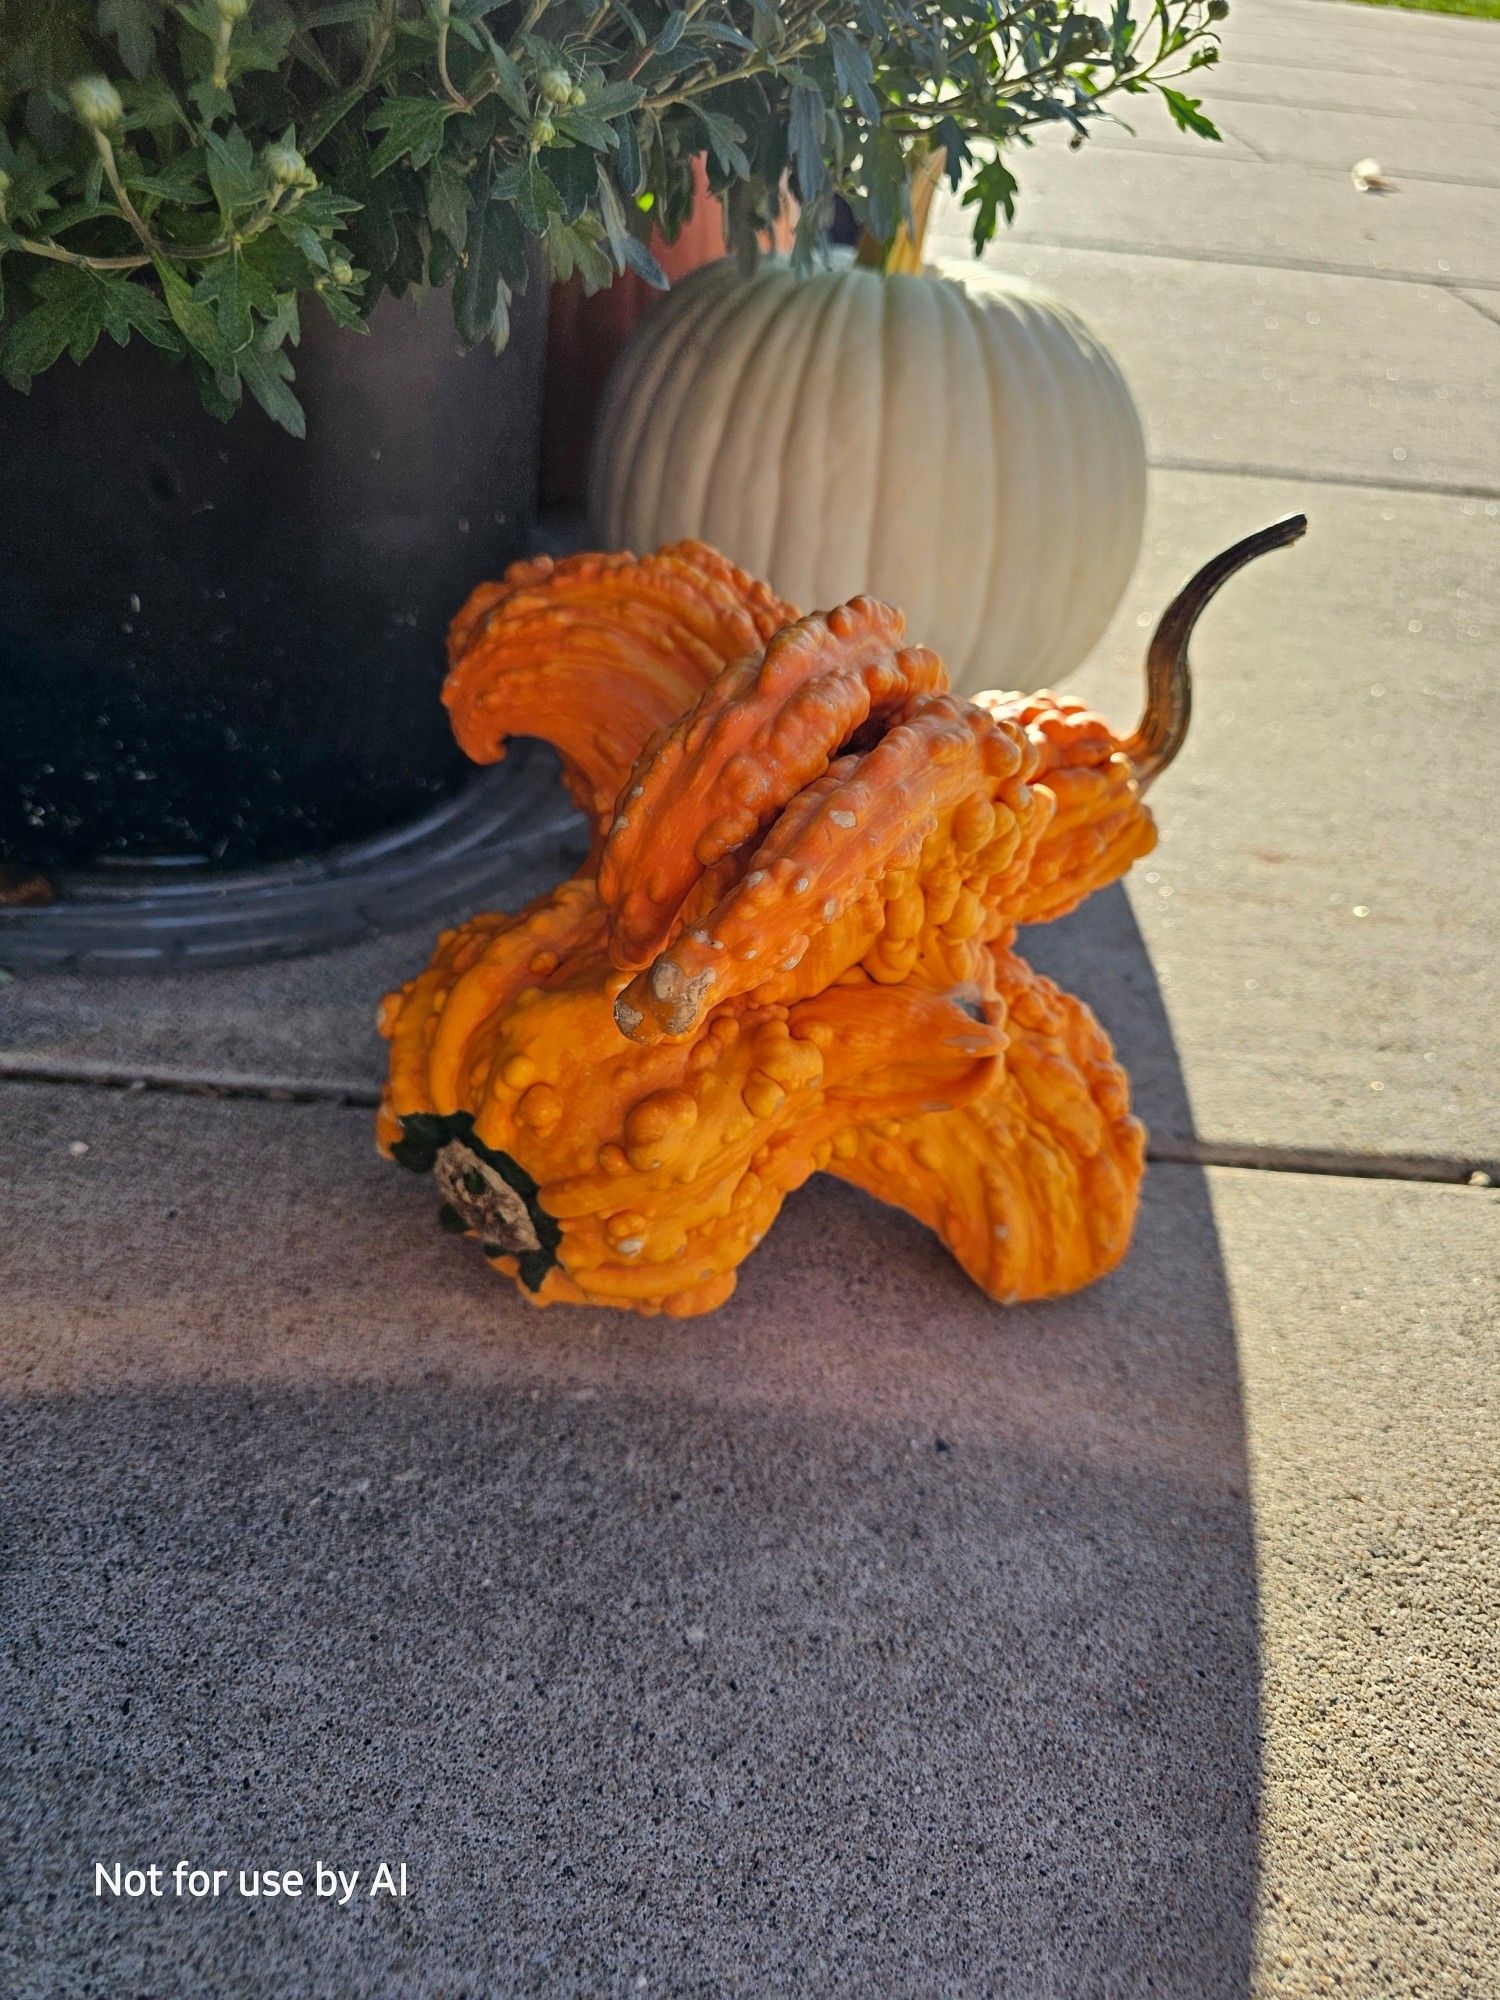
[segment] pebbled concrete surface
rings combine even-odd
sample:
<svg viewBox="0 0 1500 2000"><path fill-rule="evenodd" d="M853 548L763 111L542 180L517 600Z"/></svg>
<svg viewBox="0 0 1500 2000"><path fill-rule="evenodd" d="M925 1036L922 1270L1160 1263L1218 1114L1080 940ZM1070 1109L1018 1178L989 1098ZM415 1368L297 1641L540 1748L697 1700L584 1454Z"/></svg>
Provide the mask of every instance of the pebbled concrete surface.
<svg viewBox="0 0 1500 2000"><path fill-rule="evenodd" d="M1442 74L1424 75L1407 60L1400 60L1400 52L1388 51L1379 70L1359 72L1342 67L1328 73L1322 67L1273 55L1257 64L1253 73L1235 64L1233 47L1226 38L1226 59L1218 73L1196 79L1210 111L1238 103L1285 103L1316 112L1324 108L1367 112L1378 117L1421 118L1463 117L1476 128L1477 142L1483 146L1486 134L1500 130L1485 65L1472 74L1463 64Z"/></svg>
<svg viewBox="0 0 1500 2000"><path fill-rule="evenodd" d="M1351 168L1379 148L1376 158L1401 195L1409 191L1403 182L1420 179L1466 186L1500 187L1500 147L1477 143L1474 124L1447 116L1393 118L1382 112L1322 109L1311 119L1303 108L1280 103L1237 101L1215 105L1215 119L1224 135L1224 158L1249 151L1272 163L1288 161L1336 174L1354 197ZM1361 200L1384 209L1394 205L1392 196L1359 196ZM1498 57L1490 88L1500 95L1500 61ZM1251 80L1253 71L1242 67L1241 75Z"/></svg>
<svg viewBox="0 0 1500 2000"><path fill-rule="evenodd" d="M1152 1175L1135 1254L1120 1275L1072 1301L1004 1313L981 1298L916 1226L826 1182L795 1199L721 1314L676 1328L534 1313L429 1223L427 1189L371 1158L366 1118L351 1111L13 1085L0 1094L20 1178L4 1313L6 1459L2 1990L23 2000L90 1994L1113 1993L1480 1993L1493 1963L1493 1629L1484 1576L1496 1528L1494 1415L1476 1389L1494 1345L1495 1194L1171 1167ZM95 1858L260 1867L408 1863L407 1902L102 1906L90 1894Z"/></svg>
<svg viewBox="0 0 1500 2000"><path fill-rule="evenodd" d="M440 928L473 913L473 898L465 908L435 909L424 922L343 949L232 970L159 973L143 979L121 975L19 974L0 988L0 1064L11 1069L127 1078L134 1075L368 1092L378 1088L385 1066L374 1016L381 994L422 969ZM518 908L570 872L577 859L560 848L550 857L534 855L508 867L492 888L495 907Z"/></svg>
<svg viewBox="0 0 1500 2000"><path fill-rule="evenodd" d="M1388 195L1357 192L1349 170L1384 137L1378 126L1369 143L1338 163L1339 170L1285 159L1266 161L1237 149L1198 142L1195 151L1130 152L1124 173L1121 159L1128 141L1076 153L1052 143L1028 161L1014 227L1003 240L1007 249L1020 241L1202 258L1220 271L1226 255L1239 264L1280 265L1500 288L1500 246L1495 227L1495 188L1415 179ZM935 224L954 255L967 254L968 214L952 199L945 201ZM1246 104L1226 106L1219 115L1245 114L1247 131L1268 110L1294 130L1311 122L1306 111ZM1469 126L1470 158L1483 171L1484 151L1473 149L1473 128ZM1360 349L1343 349L1346 360L1363 359ZM1500 155L1499 124L1492 151ZM1394 164L1380 160L1394 178Z"/></svg>

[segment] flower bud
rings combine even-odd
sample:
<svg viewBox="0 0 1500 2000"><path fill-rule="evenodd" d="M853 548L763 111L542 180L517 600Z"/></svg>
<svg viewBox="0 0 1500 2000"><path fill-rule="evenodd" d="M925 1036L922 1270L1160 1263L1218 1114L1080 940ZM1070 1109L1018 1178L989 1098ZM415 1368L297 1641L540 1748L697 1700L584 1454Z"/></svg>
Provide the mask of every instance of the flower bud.
<svg viewBox="0 0 1500 2000"><path fill-rule="evenodd" d="M214 0L215 8L222 21L231 24L238 23L249 14L249 0Z"/></svg>
<svg viewBox="0 0 1500 2000"><path fill-rule="evenodd" d="M555 127L549 118L542 116L533 123L530 136L530 144L533 151L538 150L551 144L556 136Z"/></svg>
<svg viewBox="0 0 1500 2000"><path fill-rule="evenodd" d="M105 77L91 74L77 80L70 86L69 97L74 113L81 123L97 132L110 131L122 121L124 108L119 92Z"/></svg>
<svg viewBox="0 0 1500 2000"><path fill-rule="evenodd" d="M1229 10L1228 0L1209 0L1207 11L1208 18L1212 21L1222 21L1227 17Z"/></svg>
<svg viewBox="0 0 1500 2000"><path fill-rule="evenodd" d="M268 145L264 150L263 159L269 177L274 186L282 187L305 186L315 184L315 178L310 172L300 151L285 139Z"/></svg>
<svg viewBox="0 0 1500 2000"><path fill-rule="evenodd" d="M553 67L540 72L538 82L541 95L548 103L560 106L568 104L571 100L572 80L566 71Z"/></svg>
<svg viewBox="0 0 1500 2000"><path fill-rule="evenodd" d="M354 282L354 272L352 267L346 260L339 259L330 264L329 277L336 285L349 286Z"/></svg>

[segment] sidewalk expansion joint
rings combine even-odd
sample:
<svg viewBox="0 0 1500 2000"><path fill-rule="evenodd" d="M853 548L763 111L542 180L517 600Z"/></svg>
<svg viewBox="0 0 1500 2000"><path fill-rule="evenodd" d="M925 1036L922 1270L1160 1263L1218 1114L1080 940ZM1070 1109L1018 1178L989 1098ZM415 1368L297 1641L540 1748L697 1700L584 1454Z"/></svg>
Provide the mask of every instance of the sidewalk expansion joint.
<svg viewBox="0 0 1500 2000"><path fill-rule="evenodd" d="M1448 291L1500 291L1500 278L1446 272L1424 272L1399 268L1379 268L1365 264L1349 264L1312 258L1274 257L1255 251L1211 250L1131 243L1082 235L1011 233L1003 241L1009 252L1057 250L1213 266L1286 271L1344 280L1398 283Z"/></svg>
<svg viewBox="0 0 1500 2000"><path fill-rule="evenodd" d="M1370 120L1431 122L1435 113L1418 110L1409 111L1385 104L1374 112L1369 106L1323 101L1314 106L1298 106L1290 104L1284 95L1247 91L1215 82L1205 84L1211 98L1208 108L1211 115L1219 105L1241 104L1283 109L1299 109L1308 113L1349 114ZM1457 113L1470 126L1491 130L1497 121L1460 106Z"/></svg>
<svg viewBox="0 0 1500 2000"><path fill-rule="evenodd" d="M1363 489L1398 495L1410 495L1490 502L1500 501L1500 487L1481 487L1412 479L1393 480L1372 474L1354 472L1318 471L1282 466L1208 461L1174 455L1152 456L1147 461L1153 470L1229 477L1285 481L1301 486L1331 486Z"/></svg>
<svg viewBox="0 0 1500 2000"><path fill-rule="evenodd" d="M1152 1163L1224 1167L1285 1174L1423 1182L1489 1188L1500 1182L1500 1159L1435 1155L1407 1155L1164 1137L1148 1140L1147 1157Z"/></svg>
<svg viewBox="0 0 1500 2000"><path fill-rule="evenodd" d="M1447 1184L1487 1188L1500 1183L1500 1160L1456 1155L1412 1155L1241 1143L1196 1138L1157 1137L1148 1142L1147 1157L1153 1164L1232 1168L1273 1173ZM145 1071L96 1066L47 1067L0 1058L0 1083L109 1090L135 1096L150 1093L277 1103L318 1104L370 1110L380 1102L380 1089L364 1080L316 1080L258 1076L227 1077L163 1070Z"/></svg>
<svg viewBox="0 0 1500 2000"><path fill-rule="evenodd" d="M283 1103L326 1104L373 1108L380 1102L380 1088L366 1080L310 1079L251 1074L230 1076L164 1069L147 1070L88 1064L42 1065L11 1058L0 1058L0 1083L37 1084L57 1087L102 1089L130 1094L154 1093Z"/></svg>
<svg viewBox="0 0 1500 2000"><path fill-rule="evenodd" d="M1467 291L1460 291L1458 295L1462 302L1467 305L1481 317L1492 324L1500 326L1500 300L1492 306L1468 295Z"/></svg>

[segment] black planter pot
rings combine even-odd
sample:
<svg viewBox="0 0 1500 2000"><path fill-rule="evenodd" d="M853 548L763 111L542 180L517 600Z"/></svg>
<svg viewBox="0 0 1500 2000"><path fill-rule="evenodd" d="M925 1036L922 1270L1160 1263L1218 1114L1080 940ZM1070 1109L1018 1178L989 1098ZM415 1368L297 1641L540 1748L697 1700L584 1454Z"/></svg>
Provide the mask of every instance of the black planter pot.
<svg viewBox="0 0 1500 2000"><path fill-rule="evenodd" d="M59 363L24 397L0 384L0 857L51 872L111 858L173 857L209 872L315 854L433 809L465 774L439 701L445 626L469 588L526 549L534 518L546 288L538 282L514 302L512 339L504 355L459 351L446 298L382 301L368 338L339 331L310 303L294 362L309 435L294 441L250 403L226 427L201 410L190 375L138 341L122 352L104 342L81 368Z"/></svg>

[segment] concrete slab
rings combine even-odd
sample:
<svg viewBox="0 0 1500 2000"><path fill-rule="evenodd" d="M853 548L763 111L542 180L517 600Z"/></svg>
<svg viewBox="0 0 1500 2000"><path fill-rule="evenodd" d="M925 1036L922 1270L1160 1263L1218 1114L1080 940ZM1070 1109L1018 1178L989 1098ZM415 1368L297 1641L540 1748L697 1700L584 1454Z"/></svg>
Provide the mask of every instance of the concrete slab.
<svg viewBox="0 0 1500 2000"><path fill-rule="evenodd" d="M990 247L985 263L1034 279L1080 306L1121 361L1141 406L1151 454L1157 462L1254 469L1500 495L1500 329L1455 294L1420 285L1236 265L1233 248L1215 254L1229 261L1184 262L1167 255L1129 255L1028 245L1012 239Z"/></svg>
<svg viewBox="0 0 1500 2000"><path fill-rule="evenodd" d="M1203 141L1197 155L1096 149L1037 148L1029 162L1014 227L1002 239L1007 248L1023 242L1217 259L1230 247L1238 263L1500 287L1500 196L1491 188L1412 182L1394 195L1359 193L1348 172L1355 153L1338 170L1225 156ZM949 198L935 220L944 254L966 254L966 211ZM1491 157L1500 162L1499 133Z"/></svg>
<svg viewBox="0 0 1500 2000"><path fill-rule="evenodd" d="M1480 1165L1500 1154L1490 993L1500 884L1488 827L1497 695L1488 664L1500 643L1500 504L1273 481L1156 473L1139 573L1094 660L1069 683L1123 723L1137 710L1146 633L1191 566L1255 527L1300 507L1313 518L1307 542L1237 578L1200 627L1198 700L1190 745L1154 795L1163 842L1130 884L1025 941L1030 956L1096 1007L1132 1072L1137 1102L1161 1147L1191 1142L1421 1157ZM373 1093L384 1069L373 1021L377 996L424 964L442 914L429 923L349 951L236 972L129 979L21 977L0 991L5 1065L38 1072L195 1077Z"/></svg>
<svg viewBox="0 0 1500 2000"><path fill-rule="evenodd" d="M1226 79L1247 67L1293 66L1335 74L1401 76L1435 84L1489 82L1500 69L1500 38L1492 21L1391 7L1361 7L1353 12L1345 0L1236 0L1222 33L1224 60L1220 75Z"/></svg>
<svg viewBox="0 0 1500 2000"><path fill-rule="evenodd" d="M1219 29L1222 53L1218 78L1253 76L1266 67L1282 68L1290 65L1318 71L1330 79L1346 75L1389 79L1403 69L1395 50L1385 55L1367 45L1360 35L1351 35L1345 0L1339 0L1338 7L1303 4L1272 8L1264 4L1238 5ZM1193 85L1194 91L1218 79L1200 73Z"/></svg>
<svg viewBox="0 0 1500 2000"><path fill-rule="evenodd" d="M340 950L233 970L153 973L150 977L27 973L0 987L0 1067L127 1080L135 1075L180 1080L206 1079L262 1088L305 1088L367 1096L377 1087L385 1064L373 1013L381 995L420 970L442 925L474 913L469 908L436 909L422 922ZM534 856L499 873L481 902L516 909L568 873L574 863L559 850L550 857Z"/></svg>
<svg viewBox="0 0 1500 2000"><path fill-rule="evenodd" d="M1500 114L1486 80L1465 71L1462 56L1456 53L1450 69L1438 76L1417 75L1399 53L1382 51L1389 61L1389 74L1366 75L1341 67L1326 71L1314 62L1273 58L1248 66L1237 66L1233 44L1226 43L1224 56L1217 68L1193 78L1192 95L1200 96L1212 117L1217 106L1243 102L1276 103L1339 111L1366 111L1390 118L1459 116L1476 128L1476 135L1500 136Z"/></svg>
<svg viewBox="0 0 1500 2000"><path fill-rule="evenodd" d="M1355 11L1343 0L1233 0L1230 15L1221 29L1224 78L1249 66L1295 66L1338 74L1369 75L1410 75L1429 82L1470 81L1487 76L1490 66L1500 67L1500 38L1489 21L1412 10L1360 7Z"/></svg>
<svg viewBox="0 0 1500 2000"><path fill-rule="evenodd" d="M3 1091L8 1156L18 1169L3 1314L7 1629L0 1708L7 1903L0 1984L16 2000L117 1993L388 1996L712 1992L1214 1995L1482 1991L1496 1947L1484 1747L1495 1726L1483 1563L1495 1531L1495 1438L1482 1393L1493 1333L1494 1194L1167 1167L1152 1175L1137 1245L1122 1273L1078 1299L1005 1313L982 1299L916 1227L830 1183L797 1197L719 1316L668 1328L532 1310L431 1224L425 1188L371 1156L367 1118L347 1110L26 1087ZM406 1902L98 1902L93 1863L216 1867L408 1866Z"/></svg>
<svg viewBox="0 0 1500 2000"><path fill-rule="evenodd" d="M1027 934L1023 948L1064 984L1085 992L1115 1038L1156 1141L1165 1146L1185 1139L1452 1158L1479 1166L1500 1156L1491 988L1500 950L1500 867L1486 829L1499 717L1493 662L1500 647L1500 504L1282 482L1155 475L1141 563L1110 633L1069 686L1124 722L1140 701L1140 663L1149 629L1190 566L1257 526L1300 508L1311 518L1306 541L1238 576L1203 617L1194 651L1197 679L1192 735L1153 797L1162 842L1127 882L1061 924Z"/></svg>
<svg viewBox="0 0 1500 2000"><path fill-rule="evenodd" d="M1472 23L1462 23L1471 33L1460 50L1444 49L1424 36L1419 47L1391 40L1383 10L1379 36L1371 43L1362 17L1351 22L1347 0L1298 0L1293 6L1273 9L1239 6L1221 33L1222 56L1216 71L1200 72L1190 85L1194 93L1224 84L1254 92L1265 84L1265 71L1292 68L1316 75L1330 97L1336 97L1339 80L1345 77L1389 83L1402 77L1433 85L1455 80L1471 85L1484 79L1490 37ZM1388 109L1381 114L1390 119L1414 114Z"/></svg>
<svg viewBox="0 0 1500 2000"><path fill-rule="evenodd" d="M1262 1639L1261 1909L1251 1993L1392 1995L1482 1992L1500 1960L1500 1918L1485 1882L1500 1864L1495 1815L1486 1806L1455 1840L1452 1774L1470 1773L1476 1800L1495 1796L1497 1609L1491 1551L1500 1535L1500 1428L1487 1387L1497 1356L1497 1195L1457 1192L1441 1207L1408 1186L1370 1203L1347 1183L1244 1175L1232 1189L1217 1172L1209 1177L1239 1344L1254 1508ZM1449 1747L1410 1727L1422 1715L1439 1719ZM1448 1399L1475 1396L1472 1424ZM1461 1908L1476 1915L1471 1953Z"/></svg>
<svg viewBox="0 0 1500 2000"><path fill-rule="evenodd" d="M1491 127L1500 121L1500 111L1489 92L1500 83L1500 34L1491 22L1385 8L1351 7L1342 0L1231 0L1231 14L1220 27L1221 59L1217 67L1197 72L1186 84L1190 94L1217 101L1215 116L1234 126L1239 115L1230 105L1259 104L1302 107L1310 123L1346 115L1375 121L1388 132L1410 119L1452 124L1455 105L1465 108L1470 142L1478 150L1488 142L1473 118ZM1124 101L1121 113L1138 126L1142 144L1156 145L1165 116L1155 105ZM1198 140L1182 139L1183 151L1203 150Z"/></svg>
<svg viewBox="0 0 1500 2000"><path fill-rule="evenodd" d="M1414 177L1484 187L1500 187L1500 148L1487 132L1482 139L1463 121L1450 118L1388 118L1370 112L1337 112L1279 105L1241 102L1222 107L1224 138L1273 162L1290 162L1326 168L1348 177L1355 163L1372 155L1398 184L1399 196L1410 191L1402 183ZM1362 197L1393 208L1396 196Z"/></svg>

